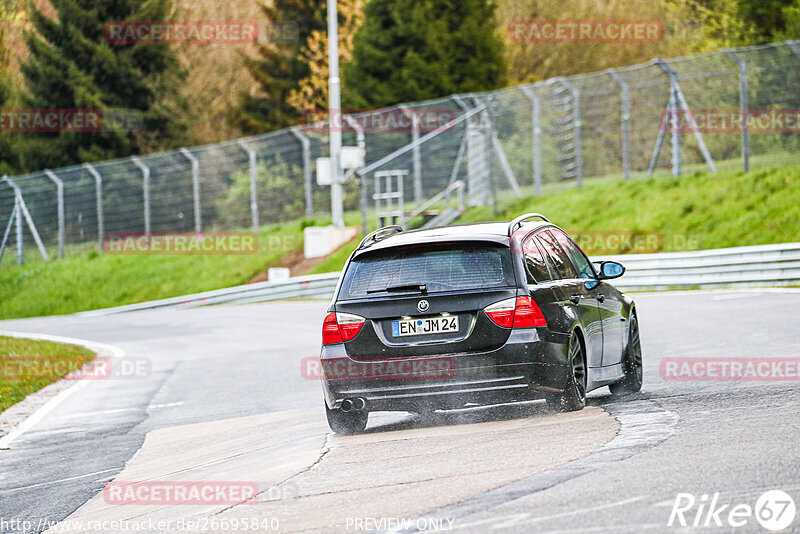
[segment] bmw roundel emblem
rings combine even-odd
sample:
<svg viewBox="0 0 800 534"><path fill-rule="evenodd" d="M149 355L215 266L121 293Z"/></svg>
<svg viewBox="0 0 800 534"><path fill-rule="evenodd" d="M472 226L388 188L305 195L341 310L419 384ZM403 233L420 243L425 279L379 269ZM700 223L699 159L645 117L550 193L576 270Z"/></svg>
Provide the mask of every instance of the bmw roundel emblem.
<svg viewBox="0 0 800 534"><path fill-rule="evenodd" d="M429 308L429 302L426 300L420 300L417 307L420 312L426 312Z"/></svg>

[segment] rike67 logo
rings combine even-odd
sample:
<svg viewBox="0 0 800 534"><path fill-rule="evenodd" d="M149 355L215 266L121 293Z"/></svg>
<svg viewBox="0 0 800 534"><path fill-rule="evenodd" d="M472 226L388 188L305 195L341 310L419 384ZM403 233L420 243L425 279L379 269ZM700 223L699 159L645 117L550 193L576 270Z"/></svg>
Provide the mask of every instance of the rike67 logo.
<svg viewBox="0 0 800 534"><path fill-rule="evenodd" d="M762 494L756 501L754 506L744 503L730 503L720 499L720 493L704 494L698 498L688 493L678 493L672 508L667 526L673 527L715 528L724 527L731 529L736 529L750 525L754 527L753 520L766 530L775 532L784 530L792 526L796 515L796 505L791 496L780 490L771 490Z"/></svg>

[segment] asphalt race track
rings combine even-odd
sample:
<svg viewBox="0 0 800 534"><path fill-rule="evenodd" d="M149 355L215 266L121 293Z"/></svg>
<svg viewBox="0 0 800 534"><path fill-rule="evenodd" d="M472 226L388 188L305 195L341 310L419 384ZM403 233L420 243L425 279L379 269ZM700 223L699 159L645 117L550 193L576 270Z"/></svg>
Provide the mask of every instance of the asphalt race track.
<svg viewBox="0 0 800 534"><path fill-rule="evenodd" d="M0 532L42 532L67 517L75 522L54 532L100 532L87 526L94 520L162 520L169 528L141 529L136 532L239 532L248 520L281 532L443 531L472 532L768 532L754 516L739 515L740 528L729 523L729 511L739 504L755 509L762 493L780 489L800 504L800 394L797 380L664 380L659 367L665 358L798 358L800 290L752 290L635 294L640 317L646 381L641 394L613 401L605 387L591 395L588 409L567 415L548 412L542 403L473 409L418 418L409 414L371 414L367 433L356 436L331 436L324 419L320 384L302 374L303 359L318 354L325 302L294 302L139 312L106 316L66 316L0 322L0 330L66 336L114 345L125 351L125 359L147 364L129 376L84 382L0 453ZM243 504L113 504L101 490L110 481L253 481L258 485L258 502ZM686 529L672 516L678 493L682 495ZM197 521L194 530L176 527L178 521ZM706 514L712 500L720 511L714 518ZM800 516L784 530L800 532Z"/></svg>

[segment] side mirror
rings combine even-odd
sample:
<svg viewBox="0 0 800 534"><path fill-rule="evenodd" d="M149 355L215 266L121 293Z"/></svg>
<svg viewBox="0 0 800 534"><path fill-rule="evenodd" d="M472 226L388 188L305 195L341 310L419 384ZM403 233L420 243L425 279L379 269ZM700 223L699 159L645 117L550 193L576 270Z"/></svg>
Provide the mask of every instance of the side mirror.
<svg viewBox="0 0 800 534"><path fill-rule="evenodd" d="M601 278L606 279L613 279L621 277L624 273L625 269L623 265L617 262L613 261L603 261L600 266L600 274Z"/></svg>

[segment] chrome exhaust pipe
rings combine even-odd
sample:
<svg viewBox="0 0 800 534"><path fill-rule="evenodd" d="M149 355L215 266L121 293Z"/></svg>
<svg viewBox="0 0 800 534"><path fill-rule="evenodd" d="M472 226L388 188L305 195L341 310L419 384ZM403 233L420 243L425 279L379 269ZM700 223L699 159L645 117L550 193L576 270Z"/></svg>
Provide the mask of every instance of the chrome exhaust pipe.
<svg viewBox="0 0 800 534"><path fill-rule="evenodd" d="M357 399L353 399L352 403L353 409L359 411L364 409L366 405L366 402L364 398L355 398Z"/></svg>
<svg viewBox="0 0 800 534"><path fill-rule="evenodd" d="M352 410L353 408L353 402L349 399L344 399L341 404L340 409L344 412L348 412Z"/></svg>

